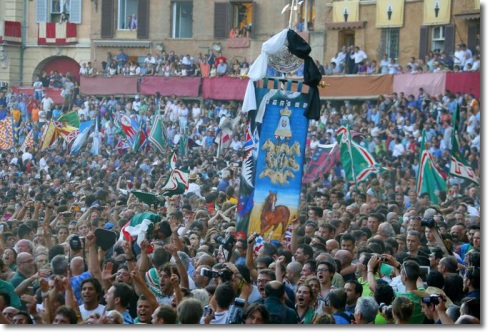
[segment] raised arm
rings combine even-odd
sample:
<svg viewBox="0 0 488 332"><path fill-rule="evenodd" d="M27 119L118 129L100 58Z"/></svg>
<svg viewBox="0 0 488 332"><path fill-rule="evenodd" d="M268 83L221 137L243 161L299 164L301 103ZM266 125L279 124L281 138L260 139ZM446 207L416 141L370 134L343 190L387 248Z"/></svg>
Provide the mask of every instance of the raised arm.
<svg viewBox="0 0 488 332"><path fill-rule="evenodd" d="M291 223L292 227L291 244L290 243L291 247L292 254L295 254L296 251L298 246L298 236L297 231L300 224L298 217L296 217L292 219Z"/></svg>
<svg viewBox="0 0 488 332"><path fill-rule="evenodd" d="M88 269L92 276L98 280L102 283L103 279L102 278L102 273L100 267L100 263L98 257L98 253L95 242L96 242L96 238L92 230L86 237L85 244L89 251L88 264Z"/></svg>
<svg viewBox="0 0 488 332"><path fill-rule="evenodd" d="M251 237L253 238L248 239L248 244L246 254L246 266L249 268L251 277L255 282L257 279L258 273L254 265L254 255L253 251L254 247L255 237Z"/></svg>

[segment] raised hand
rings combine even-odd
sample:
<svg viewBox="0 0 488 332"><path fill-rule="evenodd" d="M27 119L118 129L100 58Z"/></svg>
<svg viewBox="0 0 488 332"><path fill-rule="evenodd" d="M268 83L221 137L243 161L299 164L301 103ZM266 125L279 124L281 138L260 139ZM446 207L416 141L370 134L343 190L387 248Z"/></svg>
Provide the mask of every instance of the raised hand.
<svg viewBox="0 0 488 332"><path fill-rule="evenodd" d="M174 268L175 267L171 267L171 274L170 281L173 285L174 287L178 287L179 283L179 279L177 274L175 273Z"/></svg>
<svg viewBox="0 0 488 332"><path fill-rule="evenodd" d="M87 235L85 241L85 243L86 247L90 247L94 245L95 245L96 237L92 231L90 231Z"/></svg>
<svg viewBox="0 0 488 332"><path fill-rule="evenodd" d="M108 262L104 267L102 273L102 280L107 281L108 281L112 280L115 276L115 274L112 274L113 264L112 262Z"/></svg>

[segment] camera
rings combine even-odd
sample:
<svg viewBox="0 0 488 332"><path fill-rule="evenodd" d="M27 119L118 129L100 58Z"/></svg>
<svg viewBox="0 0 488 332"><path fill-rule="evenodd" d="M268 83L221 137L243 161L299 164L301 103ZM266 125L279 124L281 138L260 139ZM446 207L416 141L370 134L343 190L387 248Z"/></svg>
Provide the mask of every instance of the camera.
<svg viewBox="0 0 488 332"><path fill-rule="evenodd" d="M211 278L215 278L220 277L223 283L231 280L234 273L229 270L225 269L219 272L204 268L202 268L200 272L201 275L205 277Z"/></svg>
<svg viewBox="0 0 488 332"><path fill-rule="evenodd" d="M241 298L237 298L234 300L234 304L230 309L229 315L227 319L227 324L242 324L243 322L243 317L245 301Z"/></svg>
<svg viewBox="0 0 488 332"><path fill-rule="evenodd" d="M253 242L257 237L259 234L256 232L254 232L248 239L247 241L249 244Z"/></svg>
<svg viewBox="0 0 488 332"><path fill-rule="evenodd" d="M381 303L379 307L380 312L381 312L387 316L385 317L389 320L393 319L392 308L392 306L390 305L386 305L385 303Z"/></svg>
<svg viewBox="0 0 488 332"><path fill-rule="evenodd" d="M228 251L231 251L233 247L236 240L234 236L229 236L224 239L222 236L217 236L215 239L216 243L217 243L223 246L224 249Z"/></svg>
<svg viewBox="0 0 488 332"><path fill-rule="evenodd" d="M82 249L83 247L82 242L84 245L85 239L86 238L75 235L70 239L69 243L70 247L73 251L78 251Z"/></svg>
<svg viewBox="0 0 488 332"><path fill-rule="evenodd" d="M439 298L440 300L440 295L434 294L428 297L422 297L422 302L426 304L432 304L436 305L440 303Z"/></svg>
<svg viewBox="0 0 488 332"><path fill-rule="evenodd" d="M423 227L434 228L436 226L436 222L435 222L434 218L425 218L421 220L421 226Z"/></svg>

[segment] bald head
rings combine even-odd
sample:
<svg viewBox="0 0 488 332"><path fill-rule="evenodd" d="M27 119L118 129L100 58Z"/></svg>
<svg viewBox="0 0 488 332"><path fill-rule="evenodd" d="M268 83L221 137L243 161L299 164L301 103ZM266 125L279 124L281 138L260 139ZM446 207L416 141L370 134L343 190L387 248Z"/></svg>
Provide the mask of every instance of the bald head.
<svg viewBox="0 0 488 332"><path fill-rule="evenodd" d="M286 268L286 272L287 276L291 279L292 283L296 283L299 280L301 271L302 269L302 264L301 264L298 262L292 262L288 264Z"/></svg>
<svg viewBox="0 0 488 332"><path fill-rule="evenodd" d="M335 255L335 259L339 260L341 262L341 266L344 267L345 267L349 266L353 258L353 254L350 251L346 250L339 250Z"/></svg>
<svg viewBox="0 0 488 332"><path fill-rule="evenodd" d="M480 320L477 318L473 316L469 315L463 315L459 317L455 323L456 324L480 324Z"/></svg>
<svg viewBox="0 0 488 332"><path fill-rule="evenodd" d="M216 264L215 259L214 257L208 254L204 254L198 259L197 264L198 262L197 266L202 265L207 265L211 267L212 267Z"/></svg>
<svg viewBox="0 0 488 332"><path fill-rule="evenodd" d="M29 260L34 258L33 257L30 253L24 252L20 252L22 253L19 253L16 259L16 264L18 265L24 263Z"/></svg>
<svg viewBox="0 0 488 332"><path fill-rule="evenodd" d="M326 250L329 254L330 253L334 250L339 248L339 244L336 240L332 239L331 239L326 242Z"/></svg>
<svg viewBox="0 0 488 332"><path fill-rule="evenodd" d="M360 208L360 214L367 215L369 215L371 212L371 208L369 204L365 203L363 203Z"/></svg>
<svg viewBox="0 0 488 332"><path fill-rule="evenodd" d="M84 271L84 262L82 257L74 257L71 261L70 266L72 275L75 276L77 276L83 273Z"/></svg>

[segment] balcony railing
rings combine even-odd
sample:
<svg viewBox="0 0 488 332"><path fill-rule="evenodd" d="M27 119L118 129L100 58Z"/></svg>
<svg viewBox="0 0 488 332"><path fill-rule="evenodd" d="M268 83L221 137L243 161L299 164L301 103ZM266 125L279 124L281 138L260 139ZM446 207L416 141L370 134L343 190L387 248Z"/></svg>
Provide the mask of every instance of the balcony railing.
<svg viewBox="0 0 488 332"><path fill-rule="evenodd" d="M0 20L0 44L20 44L22 40L21 22L9 21L4 21Z"/></svg>

